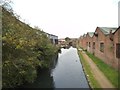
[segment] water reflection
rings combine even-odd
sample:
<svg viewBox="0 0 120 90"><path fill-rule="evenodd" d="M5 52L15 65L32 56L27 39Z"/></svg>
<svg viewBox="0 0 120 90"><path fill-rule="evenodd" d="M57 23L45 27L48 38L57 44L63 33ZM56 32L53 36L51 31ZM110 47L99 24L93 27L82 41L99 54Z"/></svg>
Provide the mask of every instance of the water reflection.
<svg viewBox="0 0 120 90"><path fill-rule="evenodd" d="M50 72L49 69L44 69L42 70L38 70L38 76L34 82L35 83L29 84L25 84L24 86L20 86L20 88L53 88L54 87L53 83L54 85L53 81L53 77L50 76Z"/></svg>
<svg viewBox="0 0 120 90"><path fill-rule="evenodd" d="M52 60L50 69L48 69L38 70L38 76L34 83L32 84L27 84L22 87L27 88L51 88L55 90L57 89L55 88L89 88L88 83L85 77L79 57L77 53L77 49L75 48L70 47L69 49L65 49L61 48L61 53L60 53L54 57L53 56L53 60Z"/></svg>
<svg viewBox="0 0 120 90"><path fill-rule="evenodd" d="M36 70L38 71L38 74L36 79L33 84L32 82L30 85L30 83L24 84L24 85L17 88L54 88L54 86L53 77L51 71L52 73L52 69L54 69L57 64L58 60L58 55L59 54L55 55L52 59L50 63L50 68L48 69L40 69Z"/></svg>
<svg viewBox="0 0 120 90"><path fill-rule="evenodd" d="M58 55L58 61L56 67L52 70L52 74L54 82L54 87L57 88L89 88L89 86L84 74L81 63L80 62L79 57L77 53L77 49L71 47L68 49L63 49L63 48L60 50L63 52Z"/></svg>

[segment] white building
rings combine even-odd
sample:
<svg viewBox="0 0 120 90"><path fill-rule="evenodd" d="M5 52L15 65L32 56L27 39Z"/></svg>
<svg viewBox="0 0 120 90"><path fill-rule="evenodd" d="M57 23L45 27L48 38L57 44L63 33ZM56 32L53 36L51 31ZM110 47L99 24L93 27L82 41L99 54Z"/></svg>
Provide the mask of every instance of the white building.
<svg viewBox="0 0 120 90"><path fill-rule="evenodd" d="M48 38L50 39L53 44L58 44L58 36L52 34L46 33Z"/></svg>

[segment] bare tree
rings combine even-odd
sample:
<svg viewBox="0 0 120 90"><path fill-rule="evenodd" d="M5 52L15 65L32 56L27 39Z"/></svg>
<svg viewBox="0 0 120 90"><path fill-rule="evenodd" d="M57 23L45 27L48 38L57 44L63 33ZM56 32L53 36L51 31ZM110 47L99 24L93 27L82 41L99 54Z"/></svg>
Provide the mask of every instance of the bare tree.
<svg viewBox="0 0 120 90"><path fill-rule="evenodd" d="M1 6L7 10L7 11L12 12L13 12L13 10L10 4L14 3L10 0L0 0L0 6Z"/></svg>

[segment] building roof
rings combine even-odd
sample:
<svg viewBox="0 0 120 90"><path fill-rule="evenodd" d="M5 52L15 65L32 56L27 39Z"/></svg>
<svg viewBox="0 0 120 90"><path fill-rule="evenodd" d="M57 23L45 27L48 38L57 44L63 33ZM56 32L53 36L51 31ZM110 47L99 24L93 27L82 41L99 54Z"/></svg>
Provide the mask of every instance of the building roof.
<svg viewBox="0 0 120 90"><path fill-rule="evenodd" d="M86 37L86 34L84 34L83 37Z"/></svg>
<svg viewBox="0 0 120 90"><path fill-rule="evenodd" d="M117 30L120 30L120 26L119 26L114 33L116 33Z"/></svg>
<svg viewBox="0 0 120 90"><path fill-rule="evenodd" d="M83 36L80 36L79 39L81 38L82 40Z"/></svg>
<svg viewBox="0 0 120 90"><path fill-rule="evenodd" d="M111 30L113 34L117 29L118 28L112 27L99 27L102 32L106 35L110 34L110 32Z"/></svg>
<svg viewBox="0 0 120 90"><path fill-rule="evenodd" d="M47 35L51 36L58 37L58 36L51 34L45 32Z"/></svg>
<svg viewBox="0 0 120 90"><path fill-rule="evenodd" d="M93 38L94 32L88 32L88 34L91 38L92 36Z"/></svg>

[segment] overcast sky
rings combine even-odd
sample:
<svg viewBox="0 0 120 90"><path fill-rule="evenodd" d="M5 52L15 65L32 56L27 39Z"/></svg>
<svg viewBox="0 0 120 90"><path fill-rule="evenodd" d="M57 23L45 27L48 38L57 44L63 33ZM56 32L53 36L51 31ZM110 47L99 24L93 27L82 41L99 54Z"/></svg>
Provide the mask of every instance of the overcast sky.
<svg viewBox="0 0 120 90"><path fill-rule="evenodd" d="M120 0L12 0L13 2L13 3L12 7L15 13L16 13L24 20L32 26L37 26L44 30L46 32L56 35L60 38L71 37L78 37L83 34L89 32L94 32L97 26L102 27L118 27L118 1Z"/></svg>

